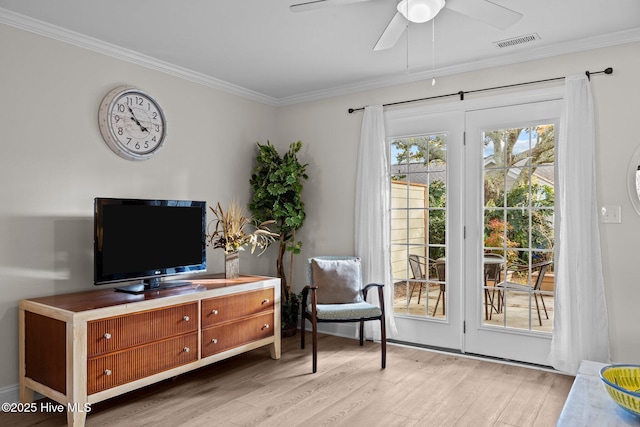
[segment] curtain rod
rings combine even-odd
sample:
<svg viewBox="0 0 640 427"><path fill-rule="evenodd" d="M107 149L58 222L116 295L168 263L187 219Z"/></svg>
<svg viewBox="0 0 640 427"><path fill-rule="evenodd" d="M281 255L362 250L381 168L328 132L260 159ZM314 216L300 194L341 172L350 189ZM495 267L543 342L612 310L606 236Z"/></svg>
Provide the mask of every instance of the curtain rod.
<svg viewBox="0 0 640 427"><path fill-rule="evenodd" d="M466 94L513 87L547 82L566 79L564 77L559 77L555 78L552 78L534 81L513 84L493 87L466 91L461 91L454 93L409 100L395 102L391 103L383 104L383 107L392 106L408 103L430 100L454 96L459 96L462 102L464 99L464 95ZM600 74L613 74L613 67L609 67L604 70L595 72L586 71L585 73L588 79L590 80L591 75ZM359 108L352 108L348 109L348 113L364 110L364 106Z"/></svg>

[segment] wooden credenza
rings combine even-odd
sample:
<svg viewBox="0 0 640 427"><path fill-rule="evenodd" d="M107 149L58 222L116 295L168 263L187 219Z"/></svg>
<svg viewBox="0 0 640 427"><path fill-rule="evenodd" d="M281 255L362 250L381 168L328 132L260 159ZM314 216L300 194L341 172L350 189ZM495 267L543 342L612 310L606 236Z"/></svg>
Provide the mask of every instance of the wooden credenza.
<svg viewBox="0 0 640 427"><path fill-rule="evenodd" d="M272 359L279 359L281 350L280 331L280 279L260 276L243 276L229 280L219 277L193 279L187 286L137 294L129 294L107 289L23 300L19 303L20 398L23 403L32 402L36 391L67 407L68 426L83 426L92 404L262 346L269 346Z"/></svg>

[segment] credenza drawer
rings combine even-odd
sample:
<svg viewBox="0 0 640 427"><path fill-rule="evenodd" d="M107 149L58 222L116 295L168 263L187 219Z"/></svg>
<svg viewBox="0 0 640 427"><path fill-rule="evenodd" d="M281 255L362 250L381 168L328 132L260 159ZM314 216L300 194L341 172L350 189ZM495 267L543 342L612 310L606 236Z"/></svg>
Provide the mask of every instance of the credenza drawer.
<svg viewBox="0 0 640 427"><path fill-rule="evenodd" d="M270 312L265 314L234 322L208 328L202 330L202 358L206 357L250 342L269 337L274 335L274 313Z"/></svg>
<svg viewBox="0 0 640 427"><path fill-rule="evenodd" d="M89 358L143 344L191 332L198 331L198 302L193 302L154 310L144 311L127 315L114 317L88 322L87 327L87 341Z"/></svg>
<svg viewBox="0 0 640 427"><path fill-rule="evenodd" d="M119 352L89 359L87 363L87 393L91 394L133 381L142 378L194 361L198 360L198 333L194 333L165 340Z"/></svg>
<svg viewBox="0 0 640 427"><path fill-rule="evenodd" d="M212 298L202 300L202 314L201 316L203 328L222 323L243 317L253 315L265 311L273 310L274 304L274 293L273 288L247 292Z"/></svg>

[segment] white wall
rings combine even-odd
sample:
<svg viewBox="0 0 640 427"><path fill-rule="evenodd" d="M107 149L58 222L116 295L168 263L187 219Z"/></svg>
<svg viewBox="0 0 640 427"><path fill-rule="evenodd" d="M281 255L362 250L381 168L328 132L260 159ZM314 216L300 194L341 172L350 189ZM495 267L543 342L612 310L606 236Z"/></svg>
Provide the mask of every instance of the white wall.
<svg viewBox="0 0 640 427"><path fill-rule="evenodd" d="M640 43L635 43L441 78L434 87L427 81L376 90L280 108L278 112L279 141L302 139L306 144L305 158L310 159L309 176L304 197L309 217L299 236L304 240L302 259L316 255L337 254L352 254L354 250L353 234L354 228L355 168L362 116L362 112L347 114L348 108L391 102L556 77L613 67L615 73L610 76L592 76L591 82L596 108L598 156L597 171L599 205L621 205L623 224L601 224L604 271L613 361L640 363L640 335L637 328L640 305L640 275L637 246L640 239L640 218L631 205L626 186L626 173L630 157L640 141L636 126L640 113ZM303 263L296 267L295 287L300 290L305 281ZM466 95L466 99L495 95L500 91ZM545 86L526 86L526 91ZM438 102L459 102L449 98Z"/></svg>
<svg viewBox="0 0 640 427"><path fill-rule="evenodd" d="M97 196L192 199L226 203L232 196L245 204L250 198L249 180L258 141L263 142L276 136L276 108L218 91L177 78L0 24L0 343L0 390L18 383L18 321L17 302L24 298L93 289L93 198ZM136 86L154 95L164 108L168 122L168 136L164 146L152 159L142 162L127 161L114 154L102 140L97 123L97 112L101 100L110 89L123 84ZM266 275L275 275L275 263L264 256L259 259L243 254L240 269ZM208 272L223 271L223 252L209 250Z"/></svg>
<svg viewBox="0 0 640 427"><path fill-rule="evenodd" d="M300 159L309 164L304 196L308 218L299 236L304 242L303 253L296 260L294 287L301 290L305 280L303 259L316 254L353 254L355 168L362 113L348 114L347 108L559 76L614 66L614 76L593 76L592 85L597 109L598 141L598 194L601 205L622 205L622 224L603 225L601 230L613 356L615 361L640 363L640 338L635 327L640 296L635 243L640 241L640 220L628 198L626 186L627 162L640 141L634 126L640 114L640 43L632 44L442 78L433 89L428 81L277 108L271 107L0 24L0 258L0 343L0 389L14 387L18 380L17 301L25 298L92 289L92 201L95 196L182 198L224 203L233 197L246 202L250 196L249 176L255 155L255 142L270 140L283 152L291 141L303 140ZM164 107L169 123L166 145L152 160L132 163L115 156L102 141L97 124L97 109L103 95L121 83L137 86L153 94ZM241 271L274 275L275 254L272 248L260 258L241 254ZM221 251L208 251L209 272L223 270Z"/></svg>

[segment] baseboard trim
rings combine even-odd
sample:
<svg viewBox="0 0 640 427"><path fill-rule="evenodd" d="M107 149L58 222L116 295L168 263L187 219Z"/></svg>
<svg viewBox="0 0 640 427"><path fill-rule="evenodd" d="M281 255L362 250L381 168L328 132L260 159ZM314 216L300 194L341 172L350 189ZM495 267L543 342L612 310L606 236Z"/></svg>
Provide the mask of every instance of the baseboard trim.
<svg viewBox="0 0 640 427"><path fill-rule="evenodd" d="M20 403L19 383L14 385L7 386L0 389L0 402L5 403ZM45 396L35 391L34 398L35 401L45 398Z"/></svg>
<svg viewBox="0 0 640 427"><path fill-rule="evenodd" d="M19 403L19 385L15 385L8 386L6 387L0 388L0 402L7 403Z"/></svg>

